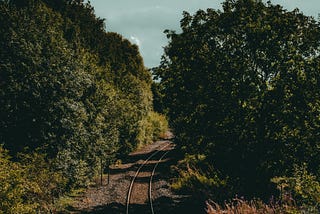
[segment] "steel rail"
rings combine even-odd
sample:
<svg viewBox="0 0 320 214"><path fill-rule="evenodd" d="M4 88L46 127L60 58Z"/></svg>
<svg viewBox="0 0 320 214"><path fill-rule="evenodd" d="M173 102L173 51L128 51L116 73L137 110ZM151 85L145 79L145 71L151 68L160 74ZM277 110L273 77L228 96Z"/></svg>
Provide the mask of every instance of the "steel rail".
<svg viewBox="0 0 320 214"><path fill-rule="evenodd" d="M131 196L134 183L143 166L145 166L148 161L157 154L161 151L162 151L171 144L170 143L164 146L159 150L156 151L147 158L140 166L137 170L134 176L131 181L128 192L126 202L126 214L129 214L129 208Z"/></svg>
<svg viewBox="0 0 320 214"><path fill-rule="evenodd" d="M149 187L149 198L151 213L154 214L153 204L152 199L152 185L153 177L155 173L155 171L157 167L162 160L169 152L170 151L168 151L164 153L158 161L154 167L150 178Z"/></svg>

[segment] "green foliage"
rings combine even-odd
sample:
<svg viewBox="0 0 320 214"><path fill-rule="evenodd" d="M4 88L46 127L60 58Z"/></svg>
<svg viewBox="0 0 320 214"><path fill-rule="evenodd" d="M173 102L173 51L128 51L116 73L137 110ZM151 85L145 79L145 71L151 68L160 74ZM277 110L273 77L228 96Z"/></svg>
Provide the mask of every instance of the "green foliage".
<svg viewBox="0 0 320 214"><path fill-rule="evenodd" d="M24 184L28 183L24 180L24 172L21 166L17 163L11 162L7 151L0 147L0 196L0 213L33 213L37 205L29 201L24 200L23 197L27 194L29 187Z"/></svg>
<svg viewBox="0 0 320 214"><path fill-rule="evenodd" d="M152 140L154 141L160 138L163 138L168 130L169 129L168 122L165 116L156 112L150 112L148 116L150 119L152 126Z"/></svg>
<svg viewBox="0 0 320 214"><path fill-rule="evenodd" d="M96 17L91 4L76 0L60 0L56 1L37 0L15 1L0 1L0 88L0 141L18 161L14 164L6 155L2 160L6 170L15 169L3 175L4 183L4 194L4 205L9 213L20 213L38 210L45 212L51 209L54 200L66 191L87 186L100 169L115 160L117 156L121 156L133 150L141 142L148 142L165 129L166 123L164 118L154 113L152 105L151 78L149 71L145 68L137 46L115 33L106 33L103 19ZM17 183L12 185L7 183L11 177ZM5 193L10 190L19 192L17 194ZM26 180L23 188L20 178ZM21 152L20 159L15 155ZM141 127L143 123L150 127Z"/></svg>
<svg viewBox="0 0 320 214"><path fill-rule="evenodd" d="M163 89L161 88L162 86L159 82L155 82L159 80L156 80L152 83L151 88L153 95L153 106L155 111L161 113L165 113L164 110L165 110L164 107L163 98L164 100L164 94L162 94ZM158 68L154 68L153 71L155 74L155 70Z"/></svg>
<svg viewBox="0 0 320 214"><path fill-rule="evenodd" d="M0 192L1 197L0 202L0 213L26 213L49 212L55 209L54 200L65 192L66 179L61 172L55 170L52 164L45 160L45 156L37 153L35 153L28 155L21 155L21 162L12 162L8 155L8 151L0 147L0 164L1 168L0 177Z"/></svg>
<svg viewBox="0 0 320 214"><path fill-rule="evenodd" d="M285 177L276 177L271 179L272 182L276 184L278 189L280 192L282 200L287 203L292 203L296 201L298 205L302 206L302 209L308 211L308 213L315 213L319 212L320 208L320 183L316 176L308 172L307 169L306 164L300 165L302 166L295 165L294 170L292 176L288 177L284 176Z"/></svg>
<svg viewBox="0 0 320 214"><path fill-rule="evenodd" d="M288 12L280 6L253 0L242 0L234 1L228 0L223 3L223 11L216 11L212 9L205 11L200 10L193 15L185 12L181 21L181 33L166 31L169 41L160 67L154 70L155 74L160 81L160 94L164 95L162 101L176 136L176 141L183 154L202 154L206 156L205 162L212 164L224 177L229 177L230 193L244 195L251 197L258 196L267 199L274 191L269 179L276 176L287 175L294 164L306 163L310 172L316 174L319 170L320 162L318 129L320 125L319 110L319 84L320 80L319 69L320 62L319 53L319 23L296 10Z"/></svg>
<svg viewBox="0 0 320 214"><path fill-rule="evenodd" d="M168 123L165 117L165 116L155 112L150 112L144 119L140 121L139 126L139 132L137 137L138 145L138 146L142 146L153 142L163 136L164 136L166 131L168 131Z"/></svg>
<svg viewBox="0 0 320 214"><path fill-rule="evenodd" d="M85 110L81 100L92 84L92 76L87 73L81 60L81 55L77 57L75 51L71 49L63 38L63 34L60 29L61 27L61 17L42 5L33 5L32 7L19 10L10 5L12 12L9 20L4 10L1 14L4 22L11 25L6 28L2 28L3 33L1 40L1 48L7 51L2 52L1 61L2 84L1 97L1 113L4 118L1 123L1 130L2 142L12 151L22 151L23 147L27 146L31 148L35 148L45 144L52 144L49 146L58 147L57 142L62 143L71 138L75 139L81 137L76 135L82 132L81 127L86 119Z"/></svg>
<svg viewBox="0 0 320 214"><path fill-rule="evenodd" d="M226 192L228 178L222 178L221 174L209 164L204 162L206 157L203 155L187 155L183 160L179 162L177 167L175 169L178 173L178 178L172 183L172 188L178 191L186 193L191 193L193 197L198 198L205 200L210 197L220 201L224 199ZM213 190L214 194L211 194Z"/></svg>
<svg viewBox="0 0 320 214"><path fill-rule="evenodd" d="M54 161L46 159L45 155L37 153L30 154L19 154L20 164L24 171L24 185L29 188L29 192L24 196L33 203L38 205L37 209L38 211L49 212L55 209L55 200L66 192L66 188L67 178L63 176L63 172L58 170L54 166Z"/></svg>

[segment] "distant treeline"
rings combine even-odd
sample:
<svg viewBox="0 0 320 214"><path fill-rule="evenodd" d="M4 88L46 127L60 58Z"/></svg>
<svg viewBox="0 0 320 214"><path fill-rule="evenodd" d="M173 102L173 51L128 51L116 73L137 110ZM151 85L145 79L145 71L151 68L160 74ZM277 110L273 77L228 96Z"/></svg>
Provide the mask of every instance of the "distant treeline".
<svg viewBox="0 0 320 214"><path fill-rule="evenodd" d="M237 196L252 198L258 197L268 201L273 195L289 203L310 208L319 209L320 199L320 44L320 24L314 18L303 15L299 10L286 11L281 6L254 0L225 0L222 12L210 8L206 11L200 10L193 15L185 12L181 23L182 33L166 30L169 40L161 65L153 71L158 77L156 107L167 113L176 137L176 142L186 158L180 164L180 177L174 185L174 187L206 199L210 198L220 202Z"/></svg>
<svg viewBox="0 0 320 214"><path fill-rule="evenodd" d="M157 138L167 127L165 118L153 111L151 86L152 81L150 72L145 68L137 47L118 34L106 32L104 20L96 17L92 5L81 0L0 0L0 139L0 209L0 213L36 213L53 211L55 199L74 188L86 186L97 173L101 163L105 166L140 145L148 143Z"/></svg>

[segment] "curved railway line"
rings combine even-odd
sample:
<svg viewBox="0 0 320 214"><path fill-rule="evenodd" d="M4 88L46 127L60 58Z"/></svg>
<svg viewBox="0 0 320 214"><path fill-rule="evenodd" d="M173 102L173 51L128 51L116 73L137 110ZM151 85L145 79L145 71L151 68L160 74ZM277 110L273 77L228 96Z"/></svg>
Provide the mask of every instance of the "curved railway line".
<svg viewBox="0 0 320 214"><path fill-rule="evenodd" d="M153 170L152 171L149 176L149 185L148 190L144 192L147 196L149 202L150 208L150 213L154 214L154 210L152 200L152 184L155 173L158 166L162 161L166 155L170 152L170 148L172 147L172 143L168 142L167 143L167 144L159 149L153 152L139 167L132 178L128 191L126 201L126 214L130 214L130 204L131 204L135 194L133 190L137 184L137 182L139 174L142 174L142 169L148 165L150 164L154 164ZM160 154L161 156L157 158L157 154L158 156ZM163 154L161 153L159 152L163 152Z"/></svg>

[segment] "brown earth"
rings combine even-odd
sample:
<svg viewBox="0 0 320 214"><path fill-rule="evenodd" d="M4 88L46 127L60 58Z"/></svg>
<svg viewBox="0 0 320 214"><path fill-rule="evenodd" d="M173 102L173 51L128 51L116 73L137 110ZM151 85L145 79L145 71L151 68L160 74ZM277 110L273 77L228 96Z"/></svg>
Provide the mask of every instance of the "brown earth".
<svg viewBox="0 0 320 214"><path fill-rule="evenodd" d="M117 214L126 213L126 201L128 191L132 178L141 164L155 151L168 144L172 144L164 150L171 150L158 165L152 184L152 196L154 208L154 213L178 214L181 213L204 213L204 206L194 203L187 195L178 195L172 191L169 184L172 179L170 167L177 162L173 144L170 141L165 140L159 141L152 144L148 145L129 155L126 162L121 164L111 166L110 170L109 185L107 182L107 176L104 176L103 185L98 185L94 187L90 187L82 196L76 198L72 206L67 209L64 213L76 214L81 213L96 213ZM147 191L149 187L149 183L150 175L159 158L165 151L160 151L158 155L151 159L146 166L142 168L140 173L136 180L137 182L133 188L130 206L130 213L151 213L148 198Z"/></svg>

